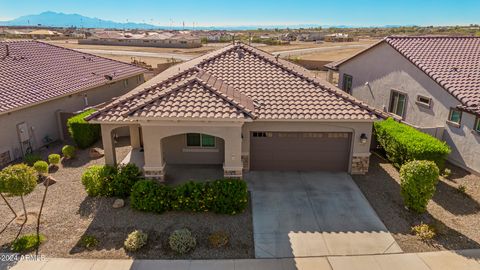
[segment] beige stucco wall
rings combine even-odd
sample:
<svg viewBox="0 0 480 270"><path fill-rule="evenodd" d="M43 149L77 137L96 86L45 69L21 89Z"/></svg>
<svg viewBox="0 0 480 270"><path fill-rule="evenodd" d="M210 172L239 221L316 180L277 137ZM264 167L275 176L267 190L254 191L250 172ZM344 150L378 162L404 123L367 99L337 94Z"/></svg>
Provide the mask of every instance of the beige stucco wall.
<svg viewBox="0 0 480 270"><path fill-rule="evenodd" d="M86 94L88 98L88 106L93 106L121 95L127 92L139 84L143 82L143 75L141 75L141 79L138 83L137 75L128 79L128 85L125 85L124 80L109 84L86 91L57 99L6 114L0 115L0 153L11 151L15 159L22 155L20 144L17 132L17 124L24 122L28 125L33 148L36 149L44 144L41 142L46 135L55 140L60 139L60 129L57 114L58 111L73 112L86 108L84 97Z"/></svg>
<svg viewBox="0 0 480 270"><path fill-rule="evenodd" d="M187 147L186 140L186 134L181 134L168 137L163 139L162 143L164 156L164 159L167 164L223 164L224 160L224 142L222 138L215 137L215 147L211 148L199 148Z"/></svg>
<svg viewBox="0 0 480 270"><path fill-rule="evenodd" d="M407 101L404 118L405 122L422 130L428 129L428 133L445 140L453 148L449 159L461 166L480 171L480 163L470 152L480 153L480 147L478 133L472 133L474 116L464 112L461 127L457 128L446 124L450 108L461 103L418 68L387 44L383 43L339 66L339 87L342 87L344 73L353 76L352 95L380 109L388 110L391 90L395 90L407 94ZM416 103L417 95L425 96L433 99L430 108Z"/></svg>

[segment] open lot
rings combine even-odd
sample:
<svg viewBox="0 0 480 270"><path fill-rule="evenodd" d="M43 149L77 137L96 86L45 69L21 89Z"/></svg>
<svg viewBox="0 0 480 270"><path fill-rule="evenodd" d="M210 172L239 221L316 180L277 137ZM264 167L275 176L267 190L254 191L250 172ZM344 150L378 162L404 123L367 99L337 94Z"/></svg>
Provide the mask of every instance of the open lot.
<svg viewBox="0 0 480 270"><path fill-rule="evenodd" d="M111 208L115 198L96 198L88 197L81 182L81 175L86 167L96 164L103 164L103 158L91 160L88 156L88 150L78 151L78 156L73 160L62 165L57 172L51 174L58 182L49 188L47 199L42 217L41 233L46 234L47 240L40 248L40 254L50 257L83 258L104 258L119 259L124 258L169 259L189 258L196 259L236 258L253 258L253 233L250 207L243 213L233 216L208 213L169 212L162 214L145 213L131 209L127 198L125 207L117 209ZM197 238L197 246L194 251L183 256L176 255L168 246L168 237L172 231L184 227L189 228ZM43 185L39 184L34 192L25 197L28 212L32 213L22 234L35 233L36 218L44 189ZM148 233L148 244L137 252L126 252L123 247L123 243L128 234L136 229L140 229ZM209 246L207 239L213 231L225 231L230 237L229 244L225 247L216 249ZM14 239L20 226L17 222L13 222L0 237L0 253L7 251L6 245ZM79 240L84 235L94 235L99 241L98 247L93 250L87 250L79 245ZM14 216L1 199L0 204L0 230ZM117 154L119 159L123 159L131 149L127 142L121 140L117 146ZM19 197L9 199L19 215L23 213ZM54 147L51 151L58 151L60 147Z"/></svg>
<svg viewBox="0 0 480 270"><path fill-rule="evenodd" d="M427 213L420 215L415 214L405 209L400 193L400 187L399 172L387 161L376 155L371 156L369 173L363 176L355 175L353 178L404 252L418 252L448 249L452 250L480 248L480 232L479 228L480 214L480 177L466 173L463 169L450 165L446 165L452 170L452 174L448 179L441 177L434 198L430 202L427 209ZM433 225L438 235L433 240L428 242L422 241L411 233L411 226L420 224L421 222ZM459 191L458 186L465 186L466 194Z"/></svg>

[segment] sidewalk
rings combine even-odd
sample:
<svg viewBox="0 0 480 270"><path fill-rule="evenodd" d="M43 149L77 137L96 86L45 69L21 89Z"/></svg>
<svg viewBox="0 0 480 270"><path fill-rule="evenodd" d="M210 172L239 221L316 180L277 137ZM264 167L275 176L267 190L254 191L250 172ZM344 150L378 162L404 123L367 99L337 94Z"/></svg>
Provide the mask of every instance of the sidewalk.
<svg viewBox="0 0 480 270"><path fill-rule="evenodd" d="M45 261L21 261L10 269L17 270L85 270L152 270L156 269L165 270L246 270L264 269L269 270L390 270L464 270L480 270L480 249L475 250L445 251L421 253L354 256L335 256L285 259L259 259L237 260L123 260L79 259L49 259ZM0 261L0 270L7 269L5 264Z"/></svg>

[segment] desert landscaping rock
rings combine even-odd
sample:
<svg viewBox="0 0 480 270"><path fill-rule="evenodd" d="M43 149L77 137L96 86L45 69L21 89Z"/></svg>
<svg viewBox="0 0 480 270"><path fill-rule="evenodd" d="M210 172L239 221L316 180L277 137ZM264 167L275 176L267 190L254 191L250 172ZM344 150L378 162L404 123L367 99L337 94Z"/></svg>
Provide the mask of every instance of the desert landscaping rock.
<svg viewBox="0 0 480 270"><path fill-rule="evenodd" d="M123 199L115 199L114 203L113 203L112 207L118 209L116 208L120 208L124 207L125 203Z"/></svg>
<svg viewBox="0 0 480 270"><path fill-rule="evenodd" d="M97 159L103 157L104 155L104 151L100 148L94 147L96 148L90 148L89 151L89 157L93 159Z"/></svg>
<svg viewBox="0 0 480 270"><path fill-rule="evenodd" d="M57 183L57 182L53 177L49 176L48 175L47 179L44 180L43 183L44 186L47 186L47 182L49 187L50 186Z"/></svg>

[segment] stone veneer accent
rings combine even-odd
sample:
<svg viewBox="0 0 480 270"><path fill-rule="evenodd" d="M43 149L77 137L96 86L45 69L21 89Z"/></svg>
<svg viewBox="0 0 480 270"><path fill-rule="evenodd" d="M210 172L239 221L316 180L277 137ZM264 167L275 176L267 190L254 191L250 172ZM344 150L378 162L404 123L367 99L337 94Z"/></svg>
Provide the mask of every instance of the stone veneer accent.
<svg viewBox="0 0 480 270"><path fill-rule="evenodd" d="M144 175L146 179L148 179L157 180L161 182L165 181L165 174L164 170L160 169L156 169L158 170L144 170Z"/></svg>
<svg viewBox="0 0 480 270"><path fill-rule="evenodd" d="M366 156L353 156L352 159L352 163L351 174L365 174L368 172L369 166L369 162L370 156L368 155Z"/></svg>
<svg viewBox="0 0 480 270"><path fill-rule="evenodd" d="M242 154L241 158L243 170L245 171L249 171L249 155L247 154Z"/></svg>
<svg viewBox="0 0 480 270"><path fill-rule="evenodd" d="M224 170L224 177L227 178L242 178L243 176L243 171L241 170Z"/></svg>

